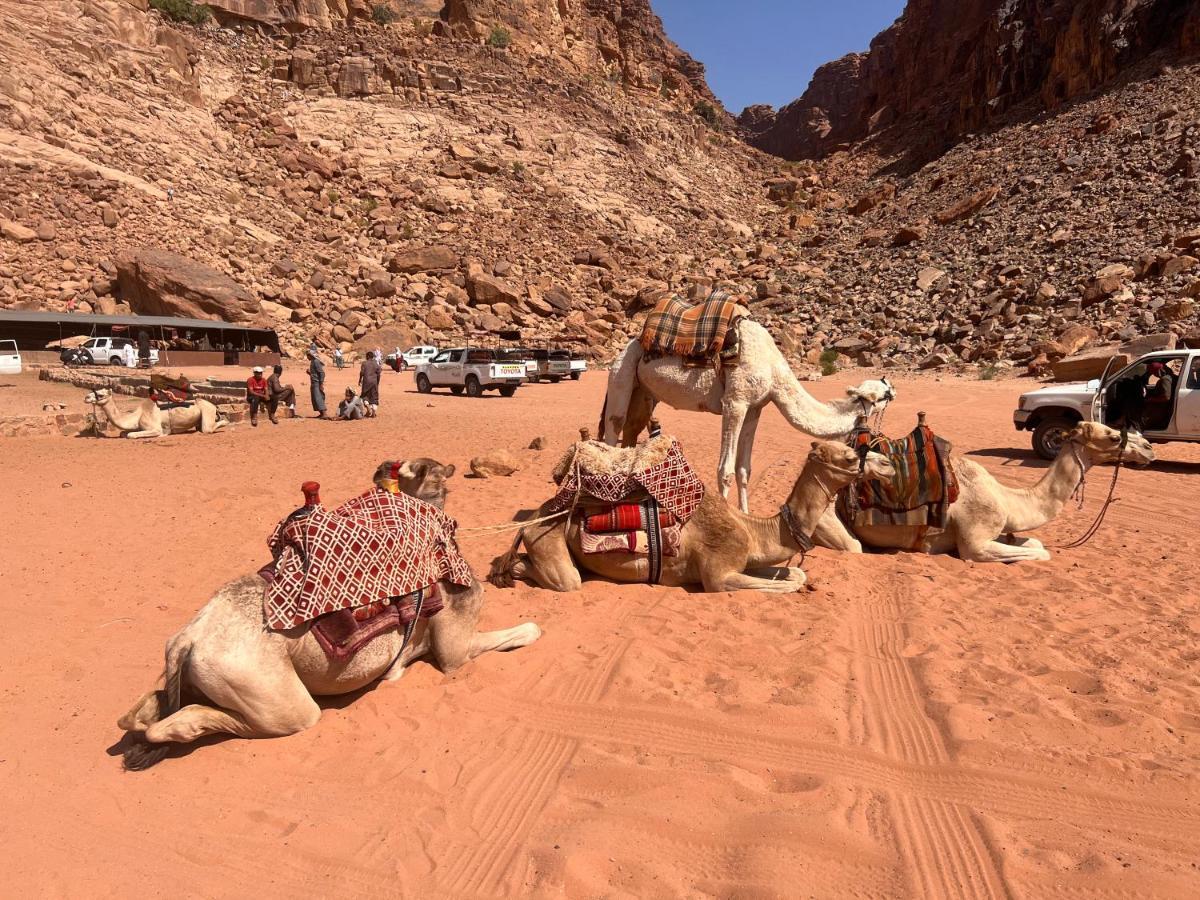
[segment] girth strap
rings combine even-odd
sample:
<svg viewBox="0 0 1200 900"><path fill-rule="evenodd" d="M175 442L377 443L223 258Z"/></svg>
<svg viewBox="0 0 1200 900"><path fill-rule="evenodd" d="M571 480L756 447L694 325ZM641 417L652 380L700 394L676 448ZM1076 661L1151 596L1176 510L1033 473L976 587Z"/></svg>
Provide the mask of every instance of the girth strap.
<svg viewBox="0 0 1200 900"><path fill-rule="evenodd" d="M643 518L646 524L648 559L649 567L647 582L652 585L658 584L661 578L663 550L661 528L659 518L659 503L652 497L648 497L642 504L644 512Z"/></svg>

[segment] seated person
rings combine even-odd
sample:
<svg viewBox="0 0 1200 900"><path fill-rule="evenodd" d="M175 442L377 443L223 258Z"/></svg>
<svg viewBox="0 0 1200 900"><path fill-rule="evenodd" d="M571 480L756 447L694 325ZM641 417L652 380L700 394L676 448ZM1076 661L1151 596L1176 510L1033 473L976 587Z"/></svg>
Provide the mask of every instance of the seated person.
<svg viewBox="0 0 1200 900"><path fill-rule="evenodd" d="M345 398L339 405L337 418L347 420L356 420L364 418L367 414L362 399L356 395L354 389L347 387L345 394Z"/></svg>
<svg viewBox="0 0 1200 900"><path fill-rule="evenodd" d="M1200 360L1196 360L1192 366L1187 385L1189 390L1200 390Z"/></svg>
<svg viewBox="0 0 1200 900"><path fill-rule="evenodd" d="M1168 365L1160 361L1152 361L1147 367L1145 410L1143 420L1146 427L1153 430L1162 429L1169 427L1174 396L1175 374ZM1149 383L1150 378L1157 378L1156 383L1151 387Z"/></svg>
<svg viewBox="0 0 1200 900"><path fill-rule="evenodd" d="M294 416L295 413L295 392L293 386L282 384L281 379L284 367L277 363L273 368L273 374L268 379L269 403L269 411L274 422L274 417L279 404L284 403Z"/></svg>
<svg viewBox="0 0 1200 900"><path fill-rule="evenodd" d="M259 406L267 406L270 421L274 424L278 424L274 414L274 408L270 402L269 388L267 379L263 375L264 371L262 367L253 367L252 376L246 381L247 399L249 404L251 423L253 427L257 427Z"/></svg>

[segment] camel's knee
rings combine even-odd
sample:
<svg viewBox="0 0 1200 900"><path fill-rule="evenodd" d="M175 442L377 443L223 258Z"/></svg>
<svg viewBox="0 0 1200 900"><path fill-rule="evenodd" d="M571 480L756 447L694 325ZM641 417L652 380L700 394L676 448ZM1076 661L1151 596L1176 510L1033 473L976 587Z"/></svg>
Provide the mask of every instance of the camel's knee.
<svg viewBox="0 0 1200 900"><path fill-rule="evenodd" d="M143 731L160 719L160 692L156 689L152 689L141 697L128 712L118 720L118 728L124 731Z"/></svg>
<svg viewBox="0 0 1200 900"><path fill-rule="evenodd" d="M547 573L537 569L537 576L534 580L538 582L541 587L550 590L563 593L579 591L582 587L582 579L578 570L572 567L562 567Z"/></svg>

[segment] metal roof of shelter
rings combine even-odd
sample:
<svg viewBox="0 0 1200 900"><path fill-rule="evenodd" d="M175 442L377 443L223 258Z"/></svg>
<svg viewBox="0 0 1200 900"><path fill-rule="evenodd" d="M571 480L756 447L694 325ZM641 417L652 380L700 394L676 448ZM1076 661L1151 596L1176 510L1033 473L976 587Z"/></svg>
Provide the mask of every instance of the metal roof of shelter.
<svg viewBox="0 0 1200 900"><path fill-rule="evenodd" d="M265 332L275 332L272 328L251 326L229 323L218 320L210 320L153 316L85 314L19 310L0 310L0 322L58 323L73 325L110 325L165 327L192 329Z"/></svg>

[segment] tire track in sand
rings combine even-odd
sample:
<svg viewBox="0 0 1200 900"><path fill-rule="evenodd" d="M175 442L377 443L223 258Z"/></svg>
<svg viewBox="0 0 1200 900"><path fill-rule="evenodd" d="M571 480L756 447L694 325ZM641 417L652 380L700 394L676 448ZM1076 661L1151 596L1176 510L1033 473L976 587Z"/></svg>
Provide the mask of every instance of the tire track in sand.
<svg viewBox="0 0 1200 900"><path fill-rule="evenodd" d="M561 775L579 747L579 740L543 729L526 729L523 724L514 725L515 745L495 756L469 780L465 787L465 805L473 809L474 839L469 843L458 841L440 854L446 862L432 873L439 889L453 896L493 896L504 893L509 882L522 873L513 871L513 863L542 809L549 803ZM610 682L616 667L632 643L632 637L618 640L603 656L553 693L555 701L588 706L597 702Z"/></svg>
<svg viewBox="0 0 1200 900"><path fill-rule="evenodd" d="M854 653L852 665L860 695L857 704L863 727L861 731L865 743L892 759L922 767L954 768L941 729L926 713L919 681L902 653L908 636L900 619L900 605L893 597L897 592L909 597L912 591L901 584L888 582L889 596L873 589L857 595L846 625ZM970 807L895 789L887 793L895 822L898 844L913 884L914 895L926 898L950 898L967 896L1002 900L1011 896L998 864Z"/></svg>

